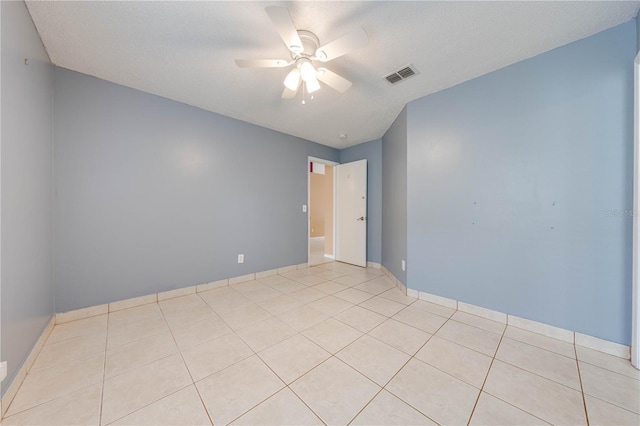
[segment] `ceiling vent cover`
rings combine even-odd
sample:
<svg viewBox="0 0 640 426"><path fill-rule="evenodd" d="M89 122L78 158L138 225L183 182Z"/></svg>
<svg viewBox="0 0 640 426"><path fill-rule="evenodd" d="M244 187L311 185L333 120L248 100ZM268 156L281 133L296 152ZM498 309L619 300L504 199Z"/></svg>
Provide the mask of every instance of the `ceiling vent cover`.
<svg viewBox="0 0 640 426"><path fill-rule="evenodd" d="M395 84L411 77L418 74L418 72L413 65L410 64L404 67L403 67L384 77L387 82L391 84Z"/></svg>

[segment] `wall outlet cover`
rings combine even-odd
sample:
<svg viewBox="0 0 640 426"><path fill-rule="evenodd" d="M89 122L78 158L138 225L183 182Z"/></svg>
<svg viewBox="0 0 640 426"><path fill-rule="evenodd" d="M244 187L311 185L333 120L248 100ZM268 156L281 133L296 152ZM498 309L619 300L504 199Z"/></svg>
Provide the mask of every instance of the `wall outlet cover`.
<svg viewBox="0 0 640 426"><path fill-rule="evenodd" d="M303 205L302 208L302 210L305 214L307 211L307 205Z"/></svg>
<svg viewBox="0 0 640 426"><path fill-rule="evenodd" d="M244 263L244 254L239 254L238 257L238 263L240 264Z"/></svg>
<svg viewBox="0 0 640 426"><path fill-rule="evenodd" d="M6 378L7 374L7 362L5 361L0 363L0 382L4 380Z"/></svg>
<svg viewBox="0 0 640 426"><path fill-rule="evenodd" d="M402 260L401 263L402 271L406 271L406 264L405 260Z"/></svg>

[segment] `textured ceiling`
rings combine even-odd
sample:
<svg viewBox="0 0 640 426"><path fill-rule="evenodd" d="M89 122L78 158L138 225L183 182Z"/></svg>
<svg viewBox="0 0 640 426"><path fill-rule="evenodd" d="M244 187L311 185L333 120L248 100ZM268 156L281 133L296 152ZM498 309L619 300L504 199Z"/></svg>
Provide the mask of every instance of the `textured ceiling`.
<svg viewBox="0 0 640 426"><path fill-rule="evenodd" d="M337 148L342 148L381 137L406 103L622 23L636 16L640 2L276 2L61 2L28 2L27 5L52 61L56 65ZM289 58L289 54L264 10L269 3L287 6L297 28L313 31L324 44L360 26L369 34L369 45L328 63L326 67L354 82L351 89L341 95L324 85L313 100L302 106L300 95L294 100L280 99L288 69L239 69L234 62L235 58ZM383 76L409 63L416 67L420 74L393 86L382 80Z"/></svg>

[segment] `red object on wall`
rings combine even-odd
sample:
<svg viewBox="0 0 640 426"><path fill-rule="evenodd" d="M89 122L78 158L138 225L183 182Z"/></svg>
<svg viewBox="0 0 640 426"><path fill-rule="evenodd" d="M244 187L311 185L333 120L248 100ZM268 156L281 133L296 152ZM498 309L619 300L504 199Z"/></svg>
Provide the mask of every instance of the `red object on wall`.
<svg viewBox="0 0 640 426"><path fill-rule="evenodd" d="M308 163L310 164L310 173L313 173L313 162Z"/></svg>

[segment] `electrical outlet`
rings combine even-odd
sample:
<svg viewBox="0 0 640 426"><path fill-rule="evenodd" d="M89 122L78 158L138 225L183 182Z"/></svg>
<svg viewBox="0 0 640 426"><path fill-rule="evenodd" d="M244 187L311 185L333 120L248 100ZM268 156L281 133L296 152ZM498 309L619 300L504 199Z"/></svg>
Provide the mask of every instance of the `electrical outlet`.
<svg viewBox="0 0 640 426"><path fill-rule="evenodd" d="M7 374L7 362L5 361L0 363L0 382L4 380L6 378Z"/></svg>
<svg viewBox="0 0 640 426"><path fill-rule="evenodd" d="M303 205L302 208L302 212L305 213L307 212L307 205Z"/></svg>
<svg viewBox="0 0 640 426"><path fill-rule="evenodd" d="M402 271L406 271L406 264L405 260L402 260L401 263Z"/></svg>
<svg viewBox="0 0 640 426"><path fill-rule="evenodd" d="M244 263L244 254L239 254L238 257L238 263L240 264Z"/></svg>

